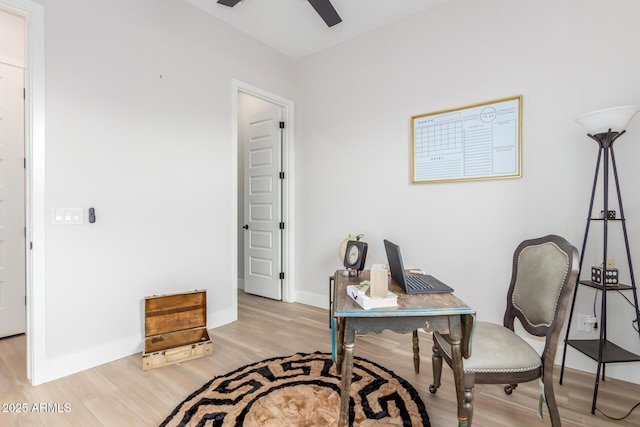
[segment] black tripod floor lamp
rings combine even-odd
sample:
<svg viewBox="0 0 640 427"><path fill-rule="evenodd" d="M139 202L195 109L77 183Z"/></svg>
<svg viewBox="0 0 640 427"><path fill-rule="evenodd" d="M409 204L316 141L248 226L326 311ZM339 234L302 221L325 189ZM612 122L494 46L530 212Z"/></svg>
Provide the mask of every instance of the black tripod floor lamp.
<svg viewBox="0 0 640 427"><path fill-rule="evenodd" d="M560 384L563 378L567 346L574 348L597 362L597 366L591 414L595 413L598 390L600 379L605 380L606 363L633 362L640 361L640 356L617 345L607 339L607 295L609 291L631 291L633 300L627 300L632 303L634 312L634 324L640 325L640 313L627 231L613 144L624 133L627 126L640 110L639 106L626 106L596 111L580 116L576 121L586 129L589 137L598 143L599 149L584 238L580 255L580 276L574 293L568 321L560 378ZM589 287L602 292L599 319L600 327L598 339L569 339L571 325L578 291L582 286ZM622 226L630 284L618 283L618 269L608 257L609 223ZM602 227L603 248L601 262L590 263L585 269L583 262L591 223L599 223ZM610 210L609 197L609 186L610 172L613 172L617 201L618 215L615 210ZM603 195L601 210L593 212L597 186L600 176Z"/></svg>

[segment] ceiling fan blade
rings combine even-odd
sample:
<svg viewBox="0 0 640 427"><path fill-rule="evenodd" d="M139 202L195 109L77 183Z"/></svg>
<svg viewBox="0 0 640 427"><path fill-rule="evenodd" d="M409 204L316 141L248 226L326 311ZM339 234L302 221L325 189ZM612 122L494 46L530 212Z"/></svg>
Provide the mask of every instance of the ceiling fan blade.
<svg viewBox="0 0 640 427"><path fill-rule="evenodd" d="M308 0L313 7L316 11L329 27L331 27L343 21L342 20L329 0Z"/></svg>
<svg viewBox="0 0 640 427"><path fill-rule="evenodd" d="M239 3L242 0L218 0L217 3L227 6L232 7Z"/></svg>

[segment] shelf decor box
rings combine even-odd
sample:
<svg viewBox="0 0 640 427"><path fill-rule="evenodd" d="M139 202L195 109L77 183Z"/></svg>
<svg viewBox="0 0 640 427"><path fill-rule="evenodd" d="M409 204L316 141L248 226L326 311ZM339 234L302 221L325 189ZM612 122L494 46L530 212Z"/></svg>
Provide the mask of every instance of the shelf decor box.
<svg viewBox="0 0 640 427"><path fill-rule="evenodd" d="M143 370L148 370L211 355L213 347L206 326L206 290L197 290L189 292L148 297L144 299L145 310L145 338L144 351L142 356Z"/></svg>
<svg viewBox="0 0 640 427"><path fill-rule="evenodd" d="M618 285L618 269L605 269L604 276L605 274L605 285ZM591 281L597 283L601 283L602 267L598 266L592 266L591 271Z"/></svg>

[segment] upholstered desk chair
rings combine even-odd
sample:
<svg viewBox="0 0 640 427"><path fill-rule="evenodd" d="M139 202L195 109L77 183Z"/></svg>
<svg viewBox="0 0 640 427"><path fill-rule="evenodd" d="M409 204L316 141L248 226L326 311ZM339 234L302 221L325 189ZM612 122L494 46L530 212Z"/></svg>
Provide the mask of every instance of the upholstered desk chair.
<svg viewBox="0 0 640 427"><path fill-rule="evenodd" d="M577 280L579 264L578 250L562 237L551 235L545 237L523 241L514 252L512 276L507 298L507 306L502 325L477 321L472 338L471 356L463 361L464 369L465 405L469 415L468 426L470 427L473 413L473 384L507 384L504 391L509 395L518 383L532 381L542 376L547 405L553 427L562 426L554 394L552 375L559 334L563 326L569 300ZM442 358L451 366L451 354L448 336L434 332L433 339L434 343L432 359L434 382L430 387L430 392L435 394L441 383ZM523 339L514 332L514 321L516 317L528 333L546 339L542 357Z"/></svg>

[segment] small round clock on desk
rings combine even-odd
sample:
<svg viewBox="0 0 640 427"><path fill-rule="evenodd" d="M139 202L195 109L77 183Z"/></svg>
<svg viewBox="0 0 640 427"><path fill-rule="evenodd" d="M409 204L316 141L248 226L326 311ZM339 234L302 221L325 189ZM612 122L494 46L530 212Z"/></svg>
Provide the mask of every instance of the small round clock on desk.
<svg viewBox="0 0 640 427"><path fill-rule="evenodd" d="M345 275L353 272L357 275L364 269L368 247L367 243L361 240L362 235L358 235L354 240L350 237L343 242L344 246L343 264L346 269ZM342 255L342 245L341 244L340 252Z"/></svg>

